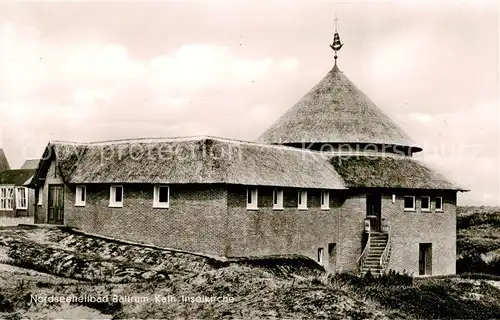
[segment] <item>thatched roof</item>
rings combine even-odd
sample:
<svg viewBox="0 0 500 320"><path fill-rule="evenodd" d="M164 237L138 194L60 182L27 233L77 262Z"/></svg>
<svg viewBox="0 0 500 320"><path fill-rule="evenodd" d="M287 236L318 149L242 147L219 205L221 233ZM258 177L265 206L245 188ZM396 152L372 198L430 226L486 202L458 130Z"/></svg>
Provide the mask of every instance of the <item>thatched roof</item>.
<svg viewBox="0 0 500 320"><path fill-rule="evenodd" d="M24 163L21 167L21 169L36 169L40 160L38 159L29 159L24 162Z"/></svg>
<svg viewBox="0 0 500 320"><path fill-rule="evenodd" d="M6 185L23 186L25 182L31 178L35 173L35 170L31 169L17 169L13 170L6 170L2 172L0 172L0 185Z"/></svg>
<svg viewBox="0 0 500 320"><path fill-rule="evenodd" d="M330 161L337 171L342 177L347 187L352 188L394 188L417 189L433 189L450 190L467 191L446 180L444 176L421 163L408 157L376 156L369 157L357 155L359 156L333 156Z"/></svg>
<svg viewBox="0 0 500 320"><path fill-rule="evenodd" d="M268 129L261 136L257 141L274 144L327 143L333 144L340 143L369 143L386 145L413 146L413 153L423 150L416 146L412 139L362 92L335 66L324 78Z"/></svg>
<svg viewBox="0 0 500 320"><path fill-rule="evenodd" d="M3 150L3 149L0 148L0 172L4 171L5 170L9 170L10 168L10 166Z"/></svg>
<svg viewBox="0 0 500 320"><path fill-rule="evenodd" d="M59 165L61 175L64 181L71 184L104 183L155 183L178 184L199 183L210 184L221 183L247 185L261 185L309 188L344 189L343 181L321 153L282 146L263 145L255 143L208 137L185 138L128 140L96 143L81 143L53 142L49 144L44 154L44 158L37 173L37 180L44 177L48 168L48 162L54 159Z"/></svg>

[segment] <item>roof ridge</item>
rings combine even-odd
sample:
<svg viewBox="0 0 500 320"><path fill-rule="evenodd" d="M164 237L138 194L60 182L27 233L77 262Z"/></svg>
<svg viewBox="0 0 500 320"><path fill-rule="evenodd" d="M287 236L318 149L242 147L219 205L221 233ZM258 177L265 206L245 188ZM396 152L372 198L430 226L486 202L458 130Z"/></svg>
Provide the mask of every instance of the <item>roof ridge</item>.
<svg viewBox="0 0 500 320"><path fill-rule="evenodd" d="M126 139L107 140L87 142L66 141L58 140L51 140L48 144L66 144L88 146L94 146L114 144L139 143L169 142L189 141L200 140L212 140L235 143L242 145L248 145L285 150L290 150L296 152L304 152L316 154L324 154L321 151L304 148L299 148L290 146L275 144L268 144L256 141L248 141L244 140L220 137L205 135L198 136L189 136L167 137L136 138Z"/></svg>

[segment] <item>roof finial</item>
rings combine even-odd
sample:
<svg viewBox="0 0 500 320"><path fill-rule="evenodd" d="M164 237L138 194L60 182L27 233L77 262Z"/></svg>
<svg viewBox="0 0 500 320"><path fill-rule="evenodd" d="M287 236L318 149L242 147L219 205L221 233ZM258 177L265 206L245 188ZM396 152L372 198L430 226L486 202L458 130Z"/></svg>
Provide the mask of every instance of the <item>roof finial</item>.
<svg viewBox="0 0 500 320"><path fill-rule="evenodd" d="M337 62L337 51L338 51L342 48L343 44L341 43L339 35L337 31L337 24L338 18L336 13L334 21L335 25L335 30L333 42L330 46L334 51L335 66Z"/></svg>

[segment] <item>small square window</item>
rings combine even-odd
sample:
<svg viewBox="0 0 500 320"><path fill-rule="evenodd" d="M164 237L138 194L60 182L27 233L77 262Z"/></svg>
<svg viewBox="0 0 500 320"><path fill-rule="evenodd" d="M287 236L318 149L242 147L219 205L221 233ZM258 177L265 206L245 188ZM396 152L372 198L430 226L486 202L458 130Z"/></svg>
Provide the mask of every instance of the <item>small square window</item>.
<svg viewBox="0 0 500 320"><path fill-rule="evenodd" d="M76 187L75 198L75 206L85 206L86 204L86 187L84 186L78 186Z"/></svg>
<svg viewBox="0 0 500 320"><path fill-rule="evenodd" d="M436 211L443 211L443 201L442 197L436 197L435 208Z"/></svg>
<svg viewBox="0 0 500 320"><path fill-rule="evenodd" d="M247 209L250 210L257 210L258 208L258 195L257 188L248 188L247 191Z"/></svg>
<svg viewBox="0 0 500 320"><path fill-rule="evenodd" d="M110 197L109 206L112 207L123 207L123 187L121 186L111 186L110 191Z"/></svg>
<svg viewBox="0 0 500 320"><path fill-rule="evenodd" d="M328 210L330 209L329 204L329 191L322 191L321 194L321 210Z"/></svg>
<svg viewBox="0 0 500 320"><path fill-rule="evenodd" d="M426 196L422 196L424 197L421 197L421 210L424 211L429 211L431 210L430 205L430 197Z"/></svg>
<svg viewBox="0 0 500 320"><path fill-rule="evenodd" d="M274 189L273 192L273 209L276 210L282 210L283 208L283 190L281 189Z"/></svg>
<svg viewBox="0 0 500 320"><path fill-rule="evenodd" d="M404 196L404 210L407 211L415 211L415 197L413 196Z"/></svg>
<svg viewBox="0 0 500 320"><path fill-rule="evenodd" d="M155 186L154 189L154 202L153 206L156 208L169 208L169 187L167 186Z"/></svg>
<svg viewBox="0 0 500 320"><path fill-rule="evenodd" d="M307 191L305 190L300 190L298 193L298 209L301 210L307 210Z"/></svg>

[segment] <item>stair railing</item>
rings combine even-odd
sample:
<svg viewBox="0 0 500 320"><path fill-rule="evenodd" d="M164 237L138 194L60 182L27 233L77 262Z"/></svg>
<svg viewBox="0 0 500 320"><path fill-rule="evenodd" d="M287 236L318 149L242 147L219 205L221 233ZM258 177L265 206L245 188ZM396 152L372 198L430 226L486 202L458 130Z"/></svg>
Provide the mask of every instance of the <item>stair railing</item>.
<svg viewBox="0 0 500 320"><path fill-rule="evenodd" d="M366 244L363 251L358 259L358 263L359 271L361 272L364 265L370 249L371 237L371 228L370 219L366 218L364 221L365 228L365 232L367 232L368 236Z"/></svg>
<svg viewBox="0 0 500 320"><path fill-rule="evenodd" d="M391 246L391 227L389 222L384 220L385 224L383 226L384 232L387 232L388 236L386 245L385 246L384 250L381 256L379 264L381 268L381 275L387 272L388 265L389 261Z"/></svg>

